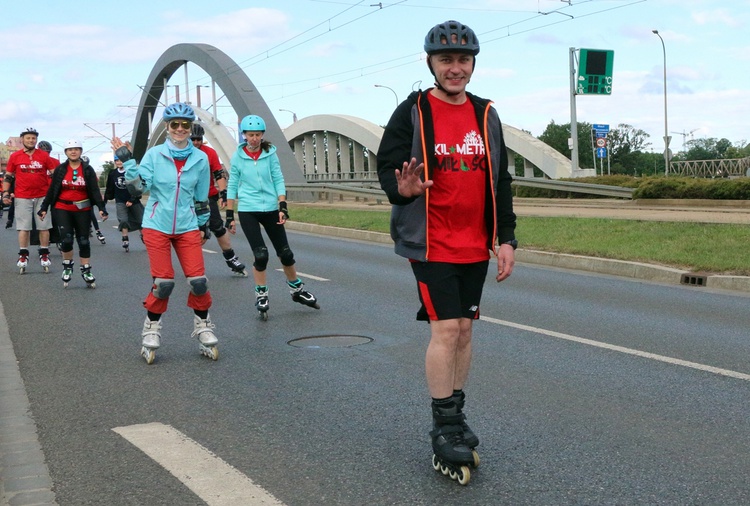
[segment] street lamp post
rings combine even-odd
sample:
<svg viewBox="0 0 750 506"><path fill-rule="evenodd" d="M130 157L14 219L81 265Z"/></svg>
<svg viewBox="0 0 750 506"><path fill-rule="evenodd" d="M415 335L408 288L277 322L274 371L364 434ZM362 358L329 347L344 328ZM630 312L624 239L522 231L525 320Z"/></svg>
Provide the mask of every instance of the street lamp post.
<svg viewBox="0 0 750 506"><path fill-rule="evenodd" d="M387 86L378 84L376 84L373 86L380 88L384 88L388 89L393 93L396 100L396 105L398 108L399 102L398 97L395 91L391 88Z"/></svg>
<svg viewBox="0 0 750 506"><path fill-rule="evenodd" d="M664 153L665 165L665 176L668 176L670 155L669 146L671 139L668 132L667 96L667 69L666 50L664 40L657 30L655 29L651 31L658 36L661 42L663 50L663 75L664 97L664 135L665 149Z"/></svg>
<svg viewBox="0 0 750 506"><path fill-rule="evenodd" d="M279 109L280 112L288 112L292 114L293 116L293 122L297 122L298 119L296 113L290 110L284 109Z"/></svg>

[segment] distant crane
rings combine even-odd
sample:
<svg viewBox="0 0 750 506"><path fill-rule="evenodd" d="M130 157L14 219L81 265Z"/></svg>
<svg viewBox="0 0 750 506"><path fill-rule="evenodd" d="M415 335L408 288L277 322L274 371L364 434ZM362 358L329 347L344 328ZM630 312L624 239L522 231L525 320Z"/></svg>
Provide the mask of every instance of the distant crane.
<svg viewBox="0 0 750 506"><path fill-rule="evenodd" d="M681 135L683 136L683 142L682 144L684 149L684 147L687 136L693 137L693 133L698 130L700 130L697 128L695 129L694 129L689 132L685 132L684 130L681 132L672 132L670 133Z"/></svg>

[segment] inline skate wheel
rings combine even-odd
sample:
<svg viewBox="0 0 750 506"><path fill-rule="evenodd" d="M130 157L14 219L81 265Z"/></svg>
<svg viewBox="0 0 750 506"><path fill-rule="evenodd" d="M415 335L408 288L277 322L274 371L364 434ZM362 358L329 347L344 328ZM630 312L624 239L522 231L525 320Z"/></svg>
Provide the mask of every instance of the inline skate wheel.
<svg viewBox="0 0 750 506"><path fill-rule="evenodd" d="M476 468L480 465L480 458L478 453L476 450L472 450L473 460L474 458L473 467Z"/></svg>
<svg viewBox="0 0 750 506"><path fill-rule="evenodd" d="M97 288L96 287L96 283L94 282L87 284L87 287L93 289Z"/></svg>
<svg viewBox="0 0 750 506"><path fill-rule="evenodd" d="M67 288L69 283L68 282L64 282L63 284L64 288Z"/></svg>
<svg viewBox="0 0 750 506"><path fill-rule="evenodd" d="M25 272L25 268L23 267L22 267L20 269L19 267L19 272L22 276Z"/></svg>
<svg viewBox="0 0 750 506"><path fill-rule="evenodd" d="M142 347L141 354L146 361L147 364L150 365L154 362L155 358L155 349L148 348L146 347Z"/></svg>
<svg viewBox="0 0 750 506"><path fill-rule="evenodd" d="M470 480L471 474L468 466L461 466L458 472L452 473L450 477L457 480L460 485L467 485ZM453 476L453 473L457 476L454 478Z"/></svg>
<svg viewBox="0 0 750 506"><path fill-rule="evenodd" d="M48 266L44 266L43 268L43 272L45 273L49 273L50 271L49 267Z"/></svg>
<svg viewBox="0 0 750 506"><path fill-rule="evenodd" d="M213 361L217 361L219 356L219 352L217 346L211 346L207 347L205 346L201 346L200 349L201 354L213 360Z"/></svg>
<svg viewBox="0 0 750 506"><path fill-rule="evenodd" d="M259 311L259 318L263 321L267 321L268 319L268 312L266 311Z"/></svg>

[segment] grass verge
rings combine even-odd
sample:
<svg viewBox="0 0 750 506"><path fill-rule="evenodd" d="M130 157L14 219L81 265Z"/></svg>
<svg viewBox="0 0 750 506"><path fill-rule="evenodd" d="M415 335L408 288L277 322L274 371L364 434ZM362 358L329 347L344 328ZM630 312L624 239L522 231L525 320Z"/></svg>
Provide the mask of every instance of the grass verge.
<svg viewBox="0 0 750 506"><path fill-rule="evenodd" d="M516 235L522 248L639 262L668 266L695 272L750 276L750 228L744 225L641 221L587 218L551 217L518 217ZM292 217L295 221L338 227L387 233L389 229L390 208L386 206L371 210L356 210L299 205L294 207Z"/></svg>

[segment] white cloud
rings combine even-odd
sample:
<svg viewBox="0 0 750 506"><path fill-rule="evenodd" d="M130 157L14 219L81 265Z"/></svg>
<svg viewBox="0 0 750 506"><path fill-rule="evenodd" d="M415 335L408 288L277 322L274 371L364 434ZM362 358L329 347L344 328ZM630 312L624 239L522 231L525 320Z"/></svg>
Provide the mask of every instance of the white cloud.
<svg viewBox="0 0 750 506"><path fill-rule="evenodd" d="M692 18L698 25L717 24L722 24L731 27L739 27L743 25L736 16L731 14L725 9L717 9L710 11L706 11L696 12L692 14Z"/></svg>
<svg viewBox="0 0 750 506"><path fill-rule="evenodd" d="M11 123L22 123L33 118L37 115L37 110L30 102L13 100L7 100L0 103L0 121Z"/></svg>

